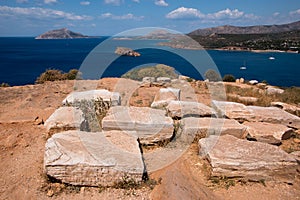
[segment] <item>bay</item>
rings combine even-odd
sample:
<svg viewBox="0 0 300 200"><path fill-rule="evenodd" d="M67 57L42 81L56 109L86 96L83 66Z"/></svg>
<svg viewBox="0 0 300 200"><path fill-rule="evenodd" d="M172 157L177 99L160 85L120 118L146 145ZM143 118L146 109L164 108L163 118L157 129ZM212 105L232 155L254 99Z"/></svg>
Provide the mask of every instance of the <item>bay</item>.
<svg viewBox="0 0 300 200"><path fill-rule="evenodd" d="M66 72L74 68L79 69L85 59L94 48L108 37L83 39L53 40L36 40L33 38L23 38L0 38L0 83L5 82L13 86L18 85L33 84L37 77L47 69L59 69ZM237 79L242 77L248 80L254 79L260 81L265 80L272 85L285 86L300 86L300 54L284 53L260 53L237 51L227 51L207 50L208 53L214 61L222 76L226 74L233 74ZM171 47L158 47L156 44L160 41L154 40L133 40L123 41L115 40L111 45L111 50L118 46L125 46L134 43L139 44L136 46L145 46L150 47L138 50L143 56L135 58L122 56L118 58L97 78L106 77L118 77L134 67L144 65L151 65L151 63L160 63L169 65L173 67L182 74L197 79L204 79L192 65L181 57L170 52ZM111 57L114 53L107 48L102 49L101 53ZM183 50L177 49L176 51L186 51L197 56L197 50ZM241 70L240 67L246 63L247 70ZM270 60L271 55L276 60ZM101 59L98 64L101 65Z"/></svg>

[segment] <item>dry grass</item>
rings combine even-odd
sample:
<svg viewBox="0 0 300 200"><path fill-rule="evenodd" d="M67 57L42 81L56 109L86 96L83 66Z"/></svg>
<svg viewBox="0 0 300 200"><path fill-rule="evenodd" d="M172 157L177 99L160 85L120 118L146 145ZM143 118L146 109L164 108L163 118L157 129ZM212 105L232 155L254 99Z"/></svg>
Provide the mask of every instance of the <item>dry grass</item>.
<svg viewBox="0 0 300 200"><path fill-rule="evenodd" d="M244 102L237 97L231 95L227 95L227 99L228 101L232 101L240 103L243 103L247 105L266 106L270 106L272 102L276 101L297 105L300 103L300 88L298 87L294 87L286 88L283 94L276 94L270 95L266 94L266 91L253 86L253 87L242 88L237 86L230 85L226 85L226 93L229 94L233 94L245 97L253 97L258 98L258 101L253 103L253 102L250 103Z"/></svg>

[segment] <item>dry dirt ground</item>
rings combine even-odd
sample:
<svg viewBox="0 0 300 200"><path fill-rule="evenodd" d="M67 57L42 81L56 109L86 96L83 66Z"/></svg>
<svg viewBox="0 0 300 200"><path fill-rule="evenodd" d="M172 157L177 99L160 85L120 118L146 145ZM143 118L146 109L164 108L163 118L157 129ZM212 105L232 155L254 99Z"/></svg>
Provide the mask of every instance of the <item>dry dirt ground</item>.
<svg viewBox="0 0 300 200"><path fill-rule="evenodd" d="M57 82L47 83L40 85L33 85L4 88L0 88L0 156L1 160L0 171L0 199L120 199L242 199L279 199L300 199L300 182L290 185L283 183L270 182L260 183L241 183L233 181L225 181L215 184L208 180L209 168L207 162L201 159L197 156L198 149L196 144L192 144L190 148L176 161L163 169L154 172L150 174L150 178L156 180L157 184L154 188L146 184L137 189L127 189L74 187L52 182L44 175L43 166L44 147L46 140L46 131L41 123L47 119L60 104L67 94L73 90L74 81L59 81ZM120 84L117 89L125 91L122 95L128 99L127 104L136 104L146 105L153 99L153 95L157 92L159 88L150 88L148 93L146 93L147 89L138 89L137 93L129 99L128 94L134 94L135 90L128 89L128 85L136 86L136 82L128 82L128 84ZM91 87L113 89L119 80L115 79L107 79L96 82L91 81ZM205 101L208 105L208 93L203 91L197 91L198 99ZM141 99L137 99L139 95Z"/></svg>

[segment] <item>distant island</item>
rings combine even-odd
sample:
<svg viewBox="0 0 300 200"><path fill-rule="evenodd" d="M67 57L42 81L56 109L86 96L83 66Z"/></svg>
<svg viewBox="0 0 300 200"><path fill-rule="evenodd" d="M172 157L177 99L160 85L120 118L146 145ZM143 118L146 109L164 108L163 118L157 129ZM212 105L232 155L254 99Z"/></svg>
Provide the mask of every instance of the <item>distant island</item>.
<svg viewBox="0 0 300 200"><path fill-rule="evenodd" d="M78 33L71 31L66 28L61 28L63 29L59 29L48 31L34 38L37 39L68 39L85 38L89 38L89 36L86 36L80 33Z"/></svg>
<svg viewBox="0 0 300 200"><path fill-rule="evenodd" d="M141 56L141 54L129 48L123 47L117 47L115 51L115 53L122 56L126 56L137 57Z"/></svg>

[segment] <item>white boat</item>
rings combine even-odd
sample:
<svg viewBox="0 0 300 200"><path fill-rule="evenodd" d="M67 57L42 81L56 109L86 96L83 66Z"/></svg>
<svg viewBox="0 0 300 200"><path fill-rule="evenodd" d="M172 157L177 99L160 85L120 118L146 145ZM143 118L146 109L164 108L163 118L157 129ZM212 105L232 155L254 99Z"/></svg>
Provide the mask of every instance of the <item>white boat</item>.
<svg viewBox="0 0 300 200"><path fill-rule="evenodd" d="M275 57L271 56L270 55L269 60L275 60Z"/></svg>
<svg viewBox="0 0 300 200"><path fill-rule="evenodd" d="M240 70L246 70L247 69L246 66L246 61L244 61L244 63L240 68Z"/></svg>

